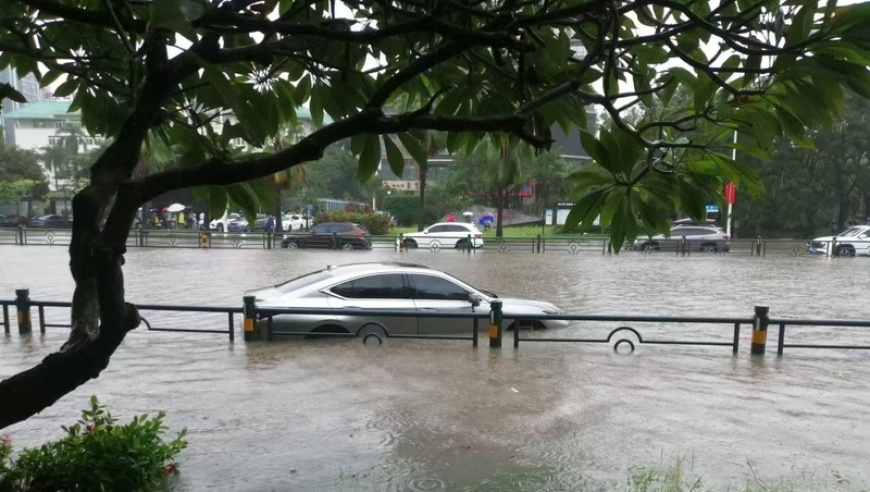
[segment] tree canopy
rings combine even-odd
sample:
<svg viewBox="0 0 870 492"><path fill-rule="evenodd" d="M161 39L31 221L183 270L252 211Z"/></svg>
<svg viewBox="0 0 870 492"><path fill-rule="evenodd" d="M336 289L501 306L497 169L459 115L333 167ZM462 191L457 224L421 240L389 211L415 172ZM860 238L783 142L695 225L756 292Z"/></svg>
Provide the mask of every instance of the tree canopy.
<svg viewBox="0 0 870 492"><path fill-rule="evenodd" d="M599 212L617 244L636 235L639 226L661 229L666 210L680 208L697 217L725 179L746 187L758 183L751 169L730 159L730 135L737 130L748 142L740 150L761 155L783 134L798 145L811 146L805 129L829 123L843 108L843 87L870 97L867 50L870 37L870 3L839 6L835 0L820 6L818 0L695 0L347 0L343 3L320 0L22 0L0 3L0 68L13 66L21 76L33 72L45 87L56 83L55 96L72 98L71 110L81 110L83 127L90 133L113 139L91 168L89 184L73 199L74 223L70 265L75 284L70 341L35 367L0 383L0 412L0 428L28 417L101 372L127 332L140 324L137 309L125 302L122 270L124 246L138 206L159 195L179 188L196 187L209 196L213 212L223 213L228 199L250 211L275 197L266 177L320 157L329 145L349 138L362 178L374 174L384 149L391 167L400 172L404 162L387 135L394 133L417 162L425 162L424 130L446 132L449 152L470 151L488 132L499 147L548 147L552 126L585 126L585 106L600 105L613 119L614 127L599 136L584 132L582 141L598 167L572 176L579 199L570 219L589 226ZM242 155L242 142L257 149L294 120L303 105L320 128L287 148ZM134 174L145 142L153 137L185 152L166 169ZM672 114L640 111L647 116L631 125L622 115L632 106L665 107L679 86L687 90L687 105ZM383 109L403 97L399 113ZM21 97L4 84L1 95Z"/></svg>

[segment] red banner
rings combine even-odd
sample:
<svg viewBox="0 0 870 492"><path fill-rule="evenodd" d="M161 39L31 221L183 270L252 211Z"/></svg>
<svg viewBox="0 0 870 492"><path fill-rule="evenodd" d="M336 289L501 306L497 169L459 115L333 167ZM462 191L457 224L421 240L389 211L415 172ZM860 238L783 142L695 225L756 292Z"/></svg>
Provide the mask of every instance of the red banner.
<svg viewBox="0 0 870 492"><path fill-rule="evenodd" d="M724 196L726 203L731 204L735 204L736 194L736 188L733 183L730 182L725 185L723 196Z"/></svg>

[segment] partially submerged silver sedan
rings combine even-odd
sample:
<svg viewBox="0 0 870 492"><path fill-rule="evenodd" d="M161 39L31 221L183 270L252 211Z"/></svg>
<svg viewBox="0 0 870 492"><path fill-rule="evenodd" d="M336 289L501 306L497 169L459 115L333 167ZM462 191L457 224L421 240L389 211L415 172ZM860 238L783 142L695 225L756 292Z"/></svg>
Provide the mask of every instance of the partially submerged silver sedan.
<svg viewBox="0 0 870 492"><path fill-rule="evenodd" d="M370 329L373 322L383 325L388 334L442 335L469 332L473 329L473 319L419 317L418 313L489 313L491 300L497 298L503 302L503 326L508 330L516 327L515 317L521 317L520 328L545 328L567 326L568 321L535 319L535 315L557 315L563 312L552 303L495 294L478 289L446 273L420 265L404 263L371 262L329 267L274 286L246 292L256 297L256 306L264 308L339 309L357 310L362 309L407 311L407 316L391 317L379 316L374 312L369 316L331 314L281 314L273 317L273 327L282 331L359 334L362 328ZM488 326L488 320L482 319L478 321L482 334Z"/></svg>

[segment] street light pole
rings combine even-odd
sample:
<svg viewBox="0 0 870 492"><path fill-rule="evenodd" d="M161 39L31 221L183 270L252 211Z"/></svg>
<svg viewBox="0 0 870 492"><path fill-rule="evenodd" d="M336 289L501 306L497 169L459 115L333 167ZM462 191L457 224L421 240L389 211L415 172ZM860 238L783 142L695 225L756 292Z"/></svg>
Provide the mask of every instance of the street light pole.
<svg viewBox="0 0 870 492"><path fill-rule="evenodd" d="M731 236L732 213L732 209L733 205L731 202L733 200L727 200L726 225L726 235ZM735 128L733 142L735 146L732 150L732 160L736 161L737 157L737 151L736 147L738 138L737 130Z"/></svg>

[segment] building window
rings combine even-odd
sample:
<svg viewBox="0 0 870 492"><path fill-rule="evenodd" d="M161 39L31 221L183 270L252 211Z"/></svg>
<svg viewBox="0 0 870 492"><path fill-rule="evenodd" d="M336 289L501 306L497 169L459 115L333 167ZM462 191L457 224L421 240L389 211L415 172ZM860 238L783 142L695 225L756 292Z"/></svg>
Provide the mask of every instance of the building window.
<svg viewBox="0 0 870 492"><path fill-rule="evenodd" d="M66 127L66 123L62 121L54 121L53 124L54 128L61 129Z"/></svg>

